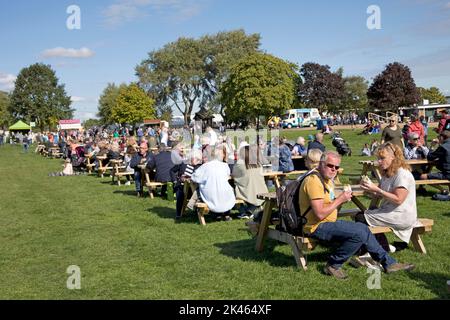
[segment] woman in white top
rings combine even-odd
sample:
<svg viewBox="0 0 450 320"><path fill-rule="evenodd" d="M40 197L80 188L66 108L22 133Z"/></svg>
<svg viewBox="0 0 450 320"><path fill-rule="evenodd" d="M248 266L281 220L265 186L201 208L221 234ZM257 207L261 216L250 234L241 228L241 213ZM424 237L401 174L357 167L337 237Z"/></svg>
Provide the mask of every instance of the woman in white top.
<svg viewBox="0 0 450 320"><path fill-rule="evenodd" d="M381 171L382 178L379 187L368 181L362 182L361 187L365 190L369 191L374 197L381 199L381 204L379 208L366 210L363 214L358 214L355 221L366 223L370 226L377 226L390 227L396 236L400 238L403 242L398 244L402 248L406 247L409 242L413 229L417 222L416 191L415 181L411 171L410 167L406 162L400 147L392 143L388 142L380 146L376 153ZM389 245L383 233L376 237L385 250L389 251ZM394 251L392 247L390 251Z"/></svg>
<svg viewBox="0 0 450 320"><path fill-rule="evenodd" d="M198 184L199 194L203 202L207 204L210 211L217 213L222 213L224 220L231 220L227 213L235 206L235 196L232 188L229 182L230 174L230 170L227 163L223 162L224 157L223 148L215 148L213 159L202 165L194 172L191 178L192 181Z"/></svg>

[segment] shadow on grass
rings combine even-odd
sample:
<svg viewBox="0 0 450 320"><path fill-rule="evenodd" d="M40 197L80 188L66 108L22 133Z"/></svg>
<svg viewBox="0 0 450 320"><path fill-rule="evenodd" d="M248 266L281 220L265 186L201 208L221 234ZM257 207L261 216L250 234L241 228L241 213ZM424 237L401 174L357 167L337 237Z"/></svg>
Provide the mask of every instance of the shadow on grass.
<svg viewBox="0 0 450 320"><path fill-rule="evenodd" d="M423 282L419 285L426 289L431 291L438 296L436 299L450 299L450 294L447 289L447 281L450 280L450 274L435 273L417 272L414 271L406 273L411 279Z"/></svg>
<svg viewBox="0 0 450 320"><path fill-rule="evenodd" d="M135 190L117 190L113 191L113 194L121 194L125 196L131 196L137 198L137 197L136 193L137 194Z"/></svg>
<svg viewBox="0 0 450 320"><path fill-rule="evenodd" d="M176 215L176 209L169 207L153 207L146 210L151 213L156 213L160 217L164 219L170 219L174 220ZM195 224L200 224L196 211L191 210L187 209L181 219L175 222L182 224L184 223ZM222 214L218 214L210 212L204 216L206 224L217 223L226 223L222 219ZM230 215L234 220L237 213L233 211Z"/></svg>
<svg viewBox="0 0 450 320"><path fill-rule="evenodd" d="M450 212L446 212L448 213L444 213L443 216L448 217L450 218Z"/></svg>
<svg viewBox="0 0 450 320"><path fill-rule="evenodd" d="M176 212L176 208L164 207L154 207L147 209L147 211L152 214L156 214L161 218L166 219L170 219L175 221ZM189 210L187 210L180 220L176 221L176 223L185 224L183 223L195 224L199 224L197 214ZM206 220L207 223L212 221L210 221Z"/></svg>
<svg viewBox="0 0 450 320"><path fill-rule="evenodd" d="M277 267L286 267L297 266L293 254L287 254L276 251L274 251L275 247L281 245L286 245L284 244L280 244L276 241L268 238L264 243L264 250L260 253L255 250L256 238L223 243L215 243L214 246L220 248L220 253L235 259L239 259L245 261L249 261L266 262L272 266ZM307 259L307 263L312 262L320 262L325 264L330 253L326 251L314 251L308 253L306 257ZM316 267L320 270L320 266Z"/></svg>

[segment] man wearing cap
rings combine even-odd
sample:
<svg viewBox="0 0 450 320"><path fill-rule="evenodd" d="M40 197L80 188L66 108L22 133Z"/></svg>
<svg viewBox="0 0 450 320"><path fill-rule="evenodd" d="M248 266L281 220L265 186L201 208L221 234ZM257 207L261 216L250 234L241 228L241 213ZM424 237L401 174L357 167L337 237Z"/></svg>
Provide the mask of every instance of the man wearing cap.
<svg viewBox="0 0 450 320"><path fill-rule="evenodd" d="M418 140L421 145L424 145L424 140L425 132L423 126L419 120L418 115L415 113L413 113L410 117L411 124L410 122L409 127L407 134L409 134L408 135L412 133L417 133L419 137L419 140Z"/></svg>

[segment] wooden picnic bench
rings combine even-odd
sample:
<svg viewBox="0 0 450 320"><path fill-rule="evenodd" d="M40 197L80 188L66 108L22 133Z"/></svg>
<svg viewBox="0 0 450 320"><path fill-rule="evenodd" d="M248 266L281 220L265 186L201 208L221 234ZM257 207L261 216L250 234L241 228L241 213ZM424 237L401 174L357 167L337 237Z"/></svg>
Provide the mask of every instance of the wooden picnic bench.
<svg viewBox="0 0 450 320"><path fill-rule="evenodd" d="M109 162L105 165L103 161L107 160L107 156L105 155L103 156L97 156L98 166L97 171L98 175L102 177L103 178L106 173L106 171L110 170L110 172L113 168L110 164L110 162Z"/></svg>
<svg viewBox="0 0 450 320"><path fill-rule="evenodd" d="M195 205L196 209L197 207L197 212L200 224L202 225L206 225L205 217L204 216L209 213L210 210L209 209L206 203L202 202L197 202ZM241 205L245 203L243 200L237 199L236 198L235 206L237 206Z"/></svg>
<svg viewBox="0 0 450 320"><path fill-rule="evenodd" d="M293 253L297 265L306 271L307 267L304 252L309 250L313 250L317 243L313 240L307 237L295 236L283 231L277 230L269 227L271 224L271 217L273 208L277 206L276 193L266 193L257 195L259 199L265 200L263 215L260 223L253 221L248 221L246 224L250 233L257 237L255 249L259 252L263 252L264 242L266 238L274 239L281 242L289 244ZM421 235L432 230L433 220L429 219L418 219L417 225L413 230L411 241L415 249L425 255L426 250L421 238ZM357 198L364 195L364 191L357 186L352 186L353 193L352 202L356 204L359 209L341 210L338 211L338 217L351 216L366 209ZM368 227L373 234L391 232L392 230L387 227ZM339 187L334 190L337 198L342 191ZM278 224L278 221L272 225Z"/></svg>
<svg viewBox="0 0 450 320"><path fill-rule="evenodd" d="M85 155L85 165L88 171L88 174L91 174L94 167L95 167L95 163L91 163L91 161L93 157L93 153L90 153Z"/></svg>
<svg viewBox="0 0 450 320"><path fill-rule="evenodd" d="M125 171L126 167L126 166L123 165L123 160L119 159L120 160L113 160L115 159L109 161L112 166L112 175L111 173L112 178L112 182L114 185L114 181L116 177L117 178L117 182L120 187L121 184L120 177L129 177L133 175L135 173Z"/></svg>

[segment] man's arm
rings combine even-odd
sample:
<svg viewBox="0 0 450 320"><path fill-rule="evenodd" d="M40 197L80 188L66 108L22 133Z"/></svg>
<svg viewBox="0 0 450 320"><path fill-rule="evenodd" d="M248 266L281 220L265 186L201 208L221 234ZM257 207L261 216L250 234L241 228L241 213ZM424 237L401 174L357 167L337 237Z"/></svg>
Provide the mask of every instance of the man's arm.
<svg viewBox="0 0 450 320"><path fill-rule="evenodd" d="M351 200L352 194L352 192L342 192L341 195L332 202L329 204L324 204L324 200L322 199L315 199L311 200L311 207L315 215L321 220L325 219L327 217L335 210L341 205L346 202Z"/></svg>
<svg viewBox="0 0 450 320"><path fill-rule="evenodd" d="M139 158L138 154L135 154L132 158L130 162L130 167L134 169L137 169L137 167L140 161L140 156Z"/></svg>
<svg viewBox="0 0 450 320"><path fill-rule="evenodd" d="M427 158L427 160L432 161L434 161L444 157L445 153L445 151L440 145L435 151L428 153Z"/></svg>

